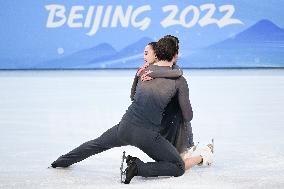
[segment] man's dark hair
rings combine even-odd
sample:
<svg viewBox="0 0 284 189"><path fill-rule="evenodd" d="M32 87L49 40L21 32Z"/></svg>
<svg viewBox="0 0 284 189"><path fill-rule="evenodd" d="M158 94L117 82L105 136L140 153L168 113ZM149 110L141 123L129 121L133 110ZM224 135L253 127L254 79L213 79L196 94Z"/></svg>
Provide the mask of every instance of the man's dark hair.
<svg viewBox="0 0 284 189"><path fill-rule="evenodd" d="M179 51L179 41L178 37L171 35L167 35L163 37L165 38L169 38L175 41L177 49L178 49L178 53Z"/></svg>
<svg viewBox="0 0 284 189"><path fill-rule="evenodd" d="M175 41L172 39L168 37L163 37L157 42L155 52L158 59L159 60L172 61L173 57L178 53L178 49Z"/></svg>

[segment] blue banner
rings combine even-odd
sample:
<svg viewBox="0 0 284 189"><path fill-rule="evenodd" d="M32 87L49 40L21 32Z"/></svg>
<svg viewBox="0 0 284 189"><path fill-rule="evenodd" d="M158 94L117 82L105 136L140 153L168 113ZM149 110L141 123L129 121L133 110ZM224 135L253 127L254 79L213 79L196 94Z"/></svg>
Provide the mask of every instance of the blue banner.
<svg viewBox="0 0 284 189"><path fill-rule="evenodd" d="M29 0L23 1L10 0L1 2L0 22L1 26L0 35L1 39L0 48L0 69L83 69L106 68L136 68L143 64L143 49L150 41L156 41L163 36L169 34L177 36L180 40L181 49L178 64L184 68L227 68L284 67L284 11L280 8L284 7L284 1L268 0L226 0L158 1L154 0L136 1L131 0L101 1L90 0L86 1L49 0L43 1L33 1Z"/></svg>

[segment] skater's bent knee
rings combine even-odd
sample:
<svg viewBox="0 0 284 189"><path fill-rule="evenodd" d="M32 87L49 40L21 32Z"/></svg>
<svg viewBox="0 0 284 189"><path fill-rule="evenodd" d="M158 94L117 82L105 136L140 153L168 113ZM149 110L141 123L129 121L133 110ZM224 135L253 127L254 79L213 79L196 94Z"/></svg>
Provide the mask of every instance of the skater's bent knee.
<svg viewBox="0 0 284 189"><path fill-rule="evenodd" d="M182 176L185 172L185 166L184 162L180 162L182 163L178 163L177 166L177 170L175 176L176 177Z"/></svg>
<svg viewBox="0 0 284 189"><path fill-rule="evenodd" d="M177 169L176 174L173 176L177 177L182 176L185 172L185 170L183 169Z"/></svg>

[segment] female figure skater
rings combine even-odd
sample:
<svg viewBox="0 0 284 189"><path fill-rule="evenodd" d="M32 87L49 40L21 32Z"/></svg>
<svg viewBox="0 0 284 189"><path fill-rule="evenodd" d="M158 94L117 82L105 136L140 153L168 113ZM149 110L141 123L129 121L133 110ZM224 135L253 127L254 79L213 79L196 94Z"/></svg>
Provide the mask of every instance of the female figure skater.
<svg viewBox="0 0 284 189"><path fill-rule="evenodd" d="M127 145L135 146L143 151L156 161L145 163L137 158L129 156L128 161L128 166L126 170L126 177L125 184L129 184L131 180L134 176L154 177L157 176L181 176L185 170L185 165L176 148L159 133L161 126L162 113L168 103L173 96L177 95L178 97L184 121L186 123L190 122L192 118L192 111L188 95L188 89L186 81L182 76L176 79L159 78L143 83L139 80L137 85L134 100L122 118L119 124L108 130L99 137L93 140L87 142L81 145L70 152L60 157L50 165L54 168L59 167L67 167L74 163L78 162L90 156L112 148ZM173 64L174 57L177 53L176 45L173 41L166 38L158 40L156 53L158 61L155 65L149 67L149 69L158 71L169 70ZM186 158L186 165L192 166L202 162L206 163L211 161L212 157L210 150L204 149L196 157Z"/></svg>

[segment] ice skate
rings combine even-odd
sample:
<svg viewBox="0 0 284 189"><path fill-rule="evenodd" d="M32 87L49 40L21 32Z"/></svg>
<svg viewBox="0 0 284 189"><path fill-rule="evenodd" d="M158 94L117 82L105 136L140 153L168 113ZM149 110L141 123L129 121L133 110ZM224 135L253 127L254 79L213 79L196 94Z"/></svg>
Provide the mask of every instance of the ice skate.
<svg viewBox="0 0 284 189"><path fill-rule="evenodd" d="M126 172L124 170L124 162L126 159L125 152L124 150L122 157L122 159L120 169L121 179L121 183L124 183Z"/></svg>
<svg viewBox="0 0 284 189"><path fill-rule="evenodd" d="M212 143L208 144L202 149L201 150L200 154L203 160L202 159L201 165L210 166L212 165L213 161L214 144L214 139L212 139Z"/></svg>
<svg viewBox="0 0 284 189"><path fill-rule="evenodd" d="M214 152L214 139L212 137L212 143L207 145L211 150L213 154Z"/></svg>
<svg viewBox="0 0 284 189"><path fill-rule="evenodd" d="M125 179L124 184L129 184L131 180L134 176L137 176L138 170L136 163L134 161L130 161L128 166L125 171Z"/></svg>
<svg viewBox="0 0 284 189"><path fill-rule="evenodd" d="M137 158L138 157L129 156L131 155L126 156L124 150L122 157L121 165L120 169L121 177L121 183L128 184L129 184L132 178L137 175L137 172L138 170L135 162L134 162ZM124 171L124 166L125 162L127 165L127 167Z"/></svg>
<svg viewBox="0 0 284 189"><path fill-rule="evenodd" d="M214 144L214 139L212 139L212 143L208 144L204 147L202 148L200 147L195 150L192 155L192 156L196 156L200 155L202 158L202 162L197 165L202 166L208 166L212 165L213 161Z"/></svg>
<svg viewBox="0 0 284 189"><path fill-rule="evenodd" d="M196 151L198 144L199 146L199 141L197 144L189 148L188 149L188 156L189 158L192 157L192 156L194 152L195 151Z"/></svg>
<svg viewBox="0 0 284 189"><path fill-rule="evenodd" d="M186 159L191 158L193 154L197 148L197 147L199 143L198 141L197 145L195 145L189 148L184 152L181 154L182 159Z"/></svg>
<svg viewBox="0 0 284 189"><path fill-rule="evenodd" d="M138 158L136 157L135 157L128 155L126 158L126 163L128 166Z"/></svg>

